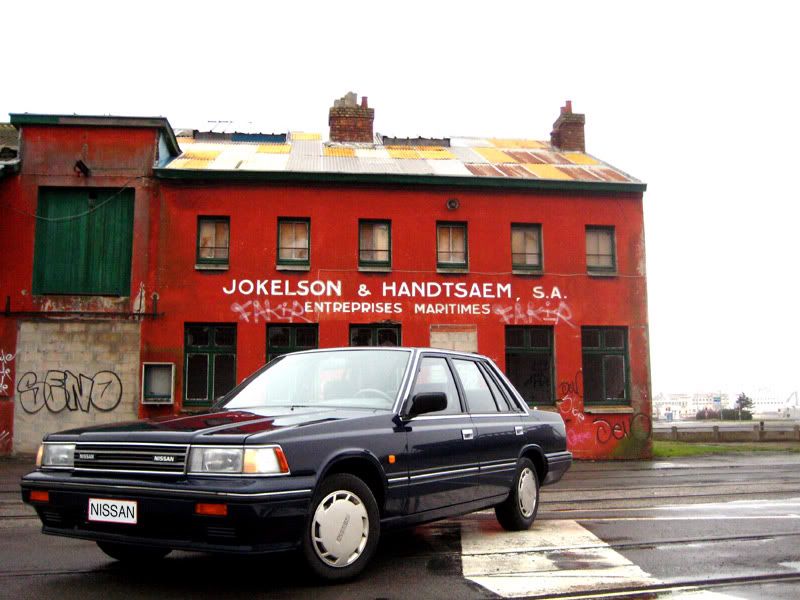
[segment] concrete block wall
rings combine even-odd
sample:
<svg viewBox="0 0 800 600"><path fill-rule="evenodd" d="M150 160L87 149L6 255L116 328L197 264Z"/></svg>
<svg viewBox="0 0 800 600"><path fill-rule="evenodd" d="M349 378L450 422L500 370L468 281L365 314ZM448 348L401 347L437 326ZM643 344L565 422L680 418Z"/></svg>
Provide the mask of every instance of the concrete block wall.
<svg viewBox="0 0 800 600"><path fill-rule="evenodd" d="M34 453L43 436L50 432L137 418L140 378L140 323L125 321L21 322L17 339L13 453Z"/></svg>

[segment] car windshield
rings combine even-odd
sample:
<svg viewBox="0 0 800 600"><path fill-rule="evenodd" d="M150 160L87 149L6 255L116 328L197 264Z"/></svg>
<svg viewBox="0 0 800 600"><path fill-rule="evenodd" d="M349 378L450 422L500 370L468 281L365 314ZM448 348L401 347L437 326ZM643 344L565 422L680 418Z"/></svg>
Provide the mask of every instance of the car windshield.
<svg viewBox="0 0 800 600"><path fill-rule="evenodd" d="M346 350L311 353L289 354L279 358L241 387L235 390L223 405L227 409L242 409L266 407L308 407L392 409L412 353L407 350L371 350Z"/></svg>

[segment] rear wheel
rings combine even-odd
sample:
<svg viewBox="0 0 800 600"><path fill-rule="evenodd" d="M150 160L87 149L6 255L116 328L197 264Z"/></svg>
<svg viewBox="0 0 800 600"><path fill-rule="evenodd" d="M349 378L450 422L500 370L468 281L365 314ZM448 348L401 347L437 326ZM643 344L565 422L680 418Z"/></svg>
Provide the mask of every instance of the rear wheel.
<svg viewBox="0 0 800 600"><path fill-rule="evenodd" d="M153 562L162 559L172 551L168 548L154 547L103 542L98 541L97 545L104 553L113 558L122 562L129 563L134 563Z"/></svg>
<svg viewBox="0 0 800 600"><path fill-rule="evenodd" d="M532 462L528 458L523 458L519 462L510 494L504 502L495 507L496 518L505 530L516 531L529 529L535 519L538 508L539 492L539 483L536 470Z"/></svg>
<svg viewBox="0 0 800 600"><path fill-rule="evenodd" d="M379 511L373 494L368 486L359 478L349 474L340 473L331 476L323 481L315 495L303 541L303 553L311 569L319 576L328 580L342 580L354 577L361 572L372 557L376 549L380 533Z"/></svg>

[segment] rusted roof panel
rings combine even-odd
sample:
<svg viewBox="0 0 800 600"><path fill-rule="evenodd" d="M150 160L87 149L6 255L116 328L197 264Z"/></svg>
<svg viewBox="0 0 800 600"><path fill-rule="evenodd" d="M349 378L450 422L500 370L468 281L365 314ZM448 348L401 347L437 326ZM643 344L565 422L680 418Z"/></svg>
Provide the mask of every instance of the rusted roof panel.
<svg viewBox="0 0 800 600"><path fill-rule="evenodd" d="M286 143L254 143L180 137L182 154L167 165L166 169L184 169L218 171L278 171L349 174L424 175L447 177L478 177L574 181L602 183L640 183L636 180L594 157L580 152L561 152L548 143L525 139L485 138L469 137L449 138L450 146L432 145L433 138L426 143L411 144L424 138L407 139L401 144L323 142L317 133L291 132Z"/></svg>

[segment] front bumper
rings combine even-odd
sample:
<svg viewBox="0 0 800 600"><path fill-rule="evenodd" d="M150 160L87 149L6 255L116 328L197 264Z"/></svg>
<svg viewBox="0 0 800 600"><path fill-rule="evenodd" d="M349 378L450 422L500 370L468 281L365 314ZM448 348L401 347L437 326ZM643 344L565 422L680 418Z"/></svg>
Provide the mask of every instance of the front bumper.
<svg viewBox="0 0 800 600"><path fill-rule="evenodd" d="M299 545L308 514L313 487L311 477L261 478L184 478L178 481L115 479L76 476L72 474L37 471L24 477L21 482L23 500L35 508L43 524L43 533L84 539L165 547L174 549L239 553L262 553L290 549ZM89 498L133 500L138 503L138 522L134 525L88 521ZM195 515L196 503L223 503L227 505L227 516ZM31 501L30 494L33 490L48 491L48 502Z"/></svg>
<svg viewBox="0 0 800 600"><path fill-rule="evenodd" d="M551 453L546 455L548 470L544 481L541 485L548 485L558 482L564 474L571 466L573 457L571 452L566 451L564 452Z"/></svg>

